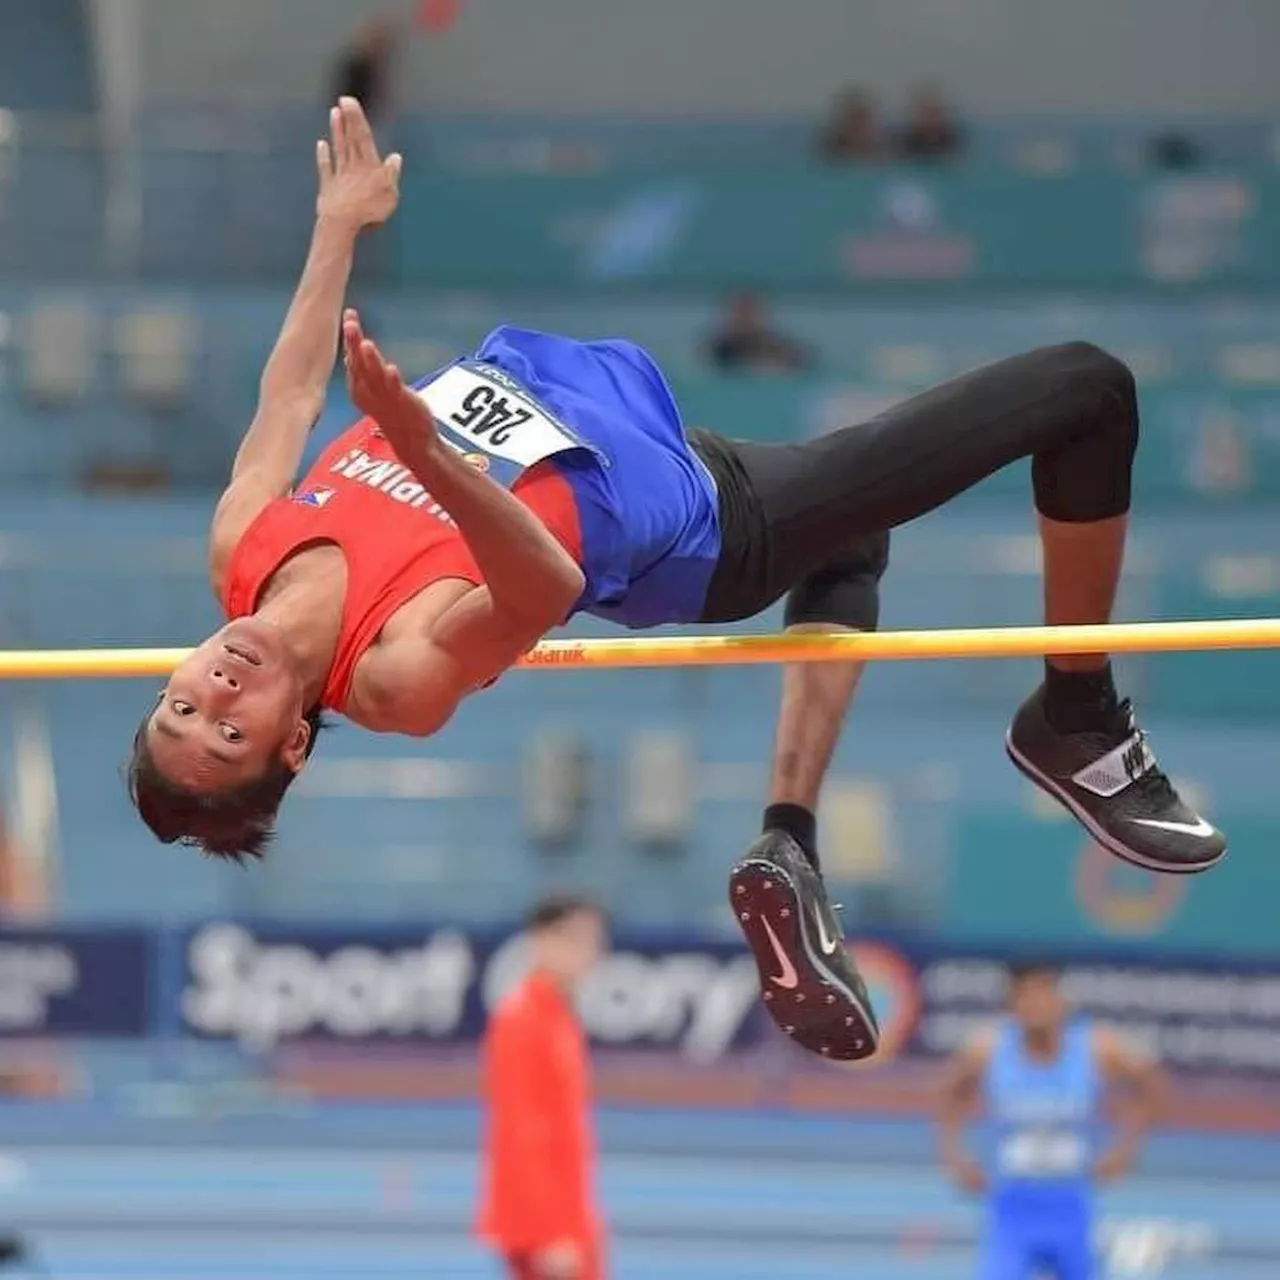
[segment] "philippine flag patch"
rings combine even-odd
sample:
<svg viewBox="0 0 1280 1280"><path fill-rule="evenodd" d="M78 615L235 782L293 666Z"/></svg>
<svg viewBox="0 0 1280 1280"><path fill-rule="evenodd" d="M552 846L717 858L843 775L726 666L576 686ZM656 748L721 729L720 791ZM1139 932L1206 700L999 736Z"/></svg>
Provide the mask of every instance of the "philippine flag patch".
<svg viewBox="0 0 1280 1280"><path fill-rule="evenodd" d="M302 505L317 508L322 508L335 496L336 490L326 487L303 490L295 494L293 500Z"/></svg>

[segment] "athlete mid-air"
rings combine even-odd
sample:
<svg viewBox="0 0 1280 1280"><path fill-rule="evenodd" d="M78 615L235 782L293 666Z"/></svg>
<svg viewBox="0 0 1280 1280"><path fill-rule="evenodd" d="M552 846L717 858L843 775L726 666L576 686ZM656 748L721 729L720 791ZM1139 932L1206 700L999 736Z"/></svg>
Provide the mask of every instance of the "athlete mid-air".
<svg viewBox="0 0 1280 1280"><path fill-rule="evenodd" d="M399 157L381 158L359 105L347 98L331 113L331 142L318 144L319 196L310 252L209 536L212 585L230 621L177 668L136 734L129 782L138 811L156 836L234 859L263 852L284 794L314 747L322 707L376 732L429 736L443 727L463 699L490 684L552 629L582 611L631 627L751 618L785 595L787 627L828 631L874 628L891 527L930 511L1002 467L1030 455L1044 561L1047 623L1100 623L1109 620L1123 556L1138 419L1134 381L1122 362L1085 342L1038 350L982 368L857 425L801 445L755 445L684 427L661 371L641 349L625 341L584 342L504 325L458 361L409 388L343 304L358 233L391 217L398 200ZM816 799L861 668L846 663L787 668L764 833L731 874L731 903L757 959L772 1015L801 1045L839 1059L869 1056L879 1037L874 1015L821 882L815 838ZM1223 856L1225 840L1178 797L1115 688L1105 655L1051 658L1042 684L1017 711L1005 745L1018 768L1062 803L1113 853L1152 870L1200 872ZM306 439L321 410L340 339L353 402L364 415L297 480Z"/></svg>

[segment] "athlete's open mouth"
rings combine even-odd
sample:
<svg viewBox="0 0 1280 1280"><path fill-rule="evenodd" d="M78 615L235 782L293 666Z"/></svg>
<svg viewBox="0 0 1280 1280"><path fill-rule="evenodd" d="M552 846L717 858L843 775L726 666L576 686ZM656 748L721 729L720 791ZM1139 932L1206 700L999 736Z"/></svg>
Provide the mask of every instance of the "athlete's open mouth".
<svg viewBox="0 0 1280 1280"><path fill-rule="evenodd" d="M223 642L223 650L232 657L256 667L261 665L261 658L258 653L239 645L235 645Z"/></svg>

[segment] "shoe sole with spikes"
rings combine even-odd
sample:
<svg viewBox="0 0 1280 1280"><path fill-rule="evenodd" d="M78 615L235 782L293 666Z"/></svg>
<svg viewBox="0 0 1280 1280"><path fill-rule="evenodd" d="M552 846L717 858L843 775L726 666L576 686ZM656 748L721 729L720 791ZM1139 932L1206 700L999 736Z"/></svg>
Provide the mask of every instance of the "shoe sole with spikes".
<svg viewBox="0 0 1280 1280"><path fill-rule="evenodd" d="M736 918L756 961L764 1005L782 1032L809 1051L832 1060L861 1060L874 1055L879 1043L879 1029L865 984L845 946L843 936L820 877L812 868L797 843L781 832L767 832L731 870L729 897Z"/></svg>

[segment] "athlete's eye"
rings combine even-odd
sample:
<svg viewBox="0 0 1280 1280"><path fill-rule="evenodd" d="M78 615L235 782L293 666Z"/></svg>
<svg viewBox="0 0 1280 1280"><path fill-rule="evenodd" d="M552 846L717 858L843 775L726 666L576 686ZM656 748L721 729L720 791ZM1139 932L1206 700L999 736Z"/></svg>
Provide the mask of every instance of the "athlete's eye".
<svg viewBox="0 0 1280 1280"><path fill-rule="evenodd" d="M233 726L228 724L222 724L221 729L225 740L232 743L237 743L243 740L243 736L240 731Z"/></svg>
<svg viewBox="0 0 1280 1280"><path fill-rule="evenodd" d="M195 708L190 704L175 698L171 703L171 708L176 715L181 716L187 716L195 713Z"/></svg>

